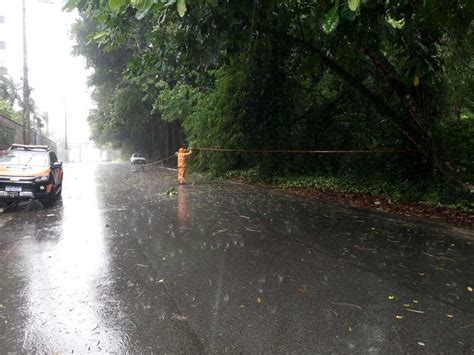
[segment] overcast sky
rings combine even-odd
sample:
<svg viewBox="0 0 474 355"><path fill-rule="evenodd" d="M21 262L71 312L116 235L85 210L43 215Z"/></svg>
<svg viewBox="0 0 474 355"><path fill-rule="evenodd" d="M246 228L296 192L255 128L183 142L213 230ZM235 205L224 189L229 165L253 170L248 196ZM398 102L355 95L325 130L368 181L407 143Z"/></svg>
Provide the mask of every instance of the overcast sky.
<svg viewBox="0 0 474 355"><path fill-rule="evenodd" d="M64 139L64 101L67 96L68 126L68 138L70 142L88 141L89 133L86 118L91 107L90 94L86 84L88 73L85 68L85 60L81 57L74 57L71 53L74 42L70 37L70 27L75 20L76 14L62 11L63 0L52 0L55 4L44 3L43 0L26 0L27 8L27 31L29 75L30 85L33 89L32 96L41 112L48 111L50 119L50 131L55 138ZM0 0L0 15L5 16L5 23L0 25L0 40L6 41L6 50L0 50L0 59L4 59L9 73L17 83L21 83L23 63L22 52L22 0Z"/></svg>

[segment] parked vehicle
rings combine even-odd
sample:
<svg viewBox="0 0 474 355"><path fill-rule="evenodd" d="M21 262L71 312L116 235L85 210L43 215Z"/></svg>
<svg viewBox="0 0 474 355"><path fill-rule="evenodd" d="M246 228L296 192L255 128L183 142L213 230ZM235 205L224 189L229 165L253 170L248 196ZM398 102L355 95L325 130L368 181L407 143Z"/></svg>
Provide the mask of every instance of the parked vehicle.
<svg viewBox="0 0 474 355"><path fill-rule="evenodd" d="M146 159L142 154L138 153L133 153L130 159L130 163L133 164L144 164L146 163Z"/></svg>
<svg viewBox="0 0 474 355"><path fill-rule="evenodd" d="M13 144L7 151L0 155L0 202L11 202L25 200L39 200L44 207L51 207L60 195L62 191L63 171L62 162L58 160L56 153L46 146Z"/></svg>
<svg viewBox="0 0 474 355"><path fill-rule="evenodd" d="M142 154L138 153L133 153L130 159L130 162L132 166L132 171L137 171L135 170L139 169L142 171L144 171L144 167L146 163L146 159Z"/></svg>

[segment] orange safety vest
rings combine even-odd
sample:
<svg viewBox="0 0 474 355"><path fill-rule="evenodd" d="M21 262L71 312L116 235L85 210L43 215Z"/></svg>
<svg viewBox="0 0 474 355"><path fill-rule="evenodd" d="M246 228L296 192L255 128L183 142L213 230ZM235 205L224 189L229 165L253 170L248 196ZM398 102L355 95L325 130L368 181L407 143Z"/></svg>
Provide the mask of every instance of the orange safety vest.
<svg viewBox="0 0 474 355"><path fill-rule="evenodd" d="M184 153L178 152L178 168L182 168L186 167L186 161L187 157L188 157L193 153L191 152L182 152Z"/></svg>

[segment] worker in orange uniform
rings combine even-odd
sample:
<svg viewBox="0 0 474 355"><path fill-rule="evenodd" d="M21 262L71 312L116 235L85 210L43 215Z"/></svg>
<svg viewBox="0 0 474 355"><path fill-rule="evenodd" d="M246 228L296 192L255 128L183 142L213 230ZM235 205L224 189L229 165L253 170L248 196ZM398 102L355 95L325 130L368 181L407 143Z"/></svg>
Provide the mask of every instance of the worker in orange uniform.
<svg viewBox="0 0 474 355"><path fill-rule="evenodd" d="M191 150L187 151L183 148L179 148L179 151L174 155L177 155L178 159L178 184L183 185L185 184L185 177L186 163L186 159L192 154Z"/></svg>

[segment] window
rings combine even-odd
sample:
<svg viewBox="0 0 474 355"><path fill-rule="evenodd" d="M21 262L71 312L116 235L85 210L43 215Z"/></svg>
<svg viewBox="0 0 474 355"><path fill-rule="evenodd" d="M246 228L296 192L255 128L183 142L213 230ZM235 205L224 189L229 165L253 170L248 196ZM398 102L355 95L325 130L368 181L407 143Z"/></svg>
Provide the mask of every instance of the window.
<svg viewBox="0 0 474 355"><path fill-rule="evenodd" d="M50 160L51 164L53 164L58 161L56 154L54 152L50 152Z"/></svg>

